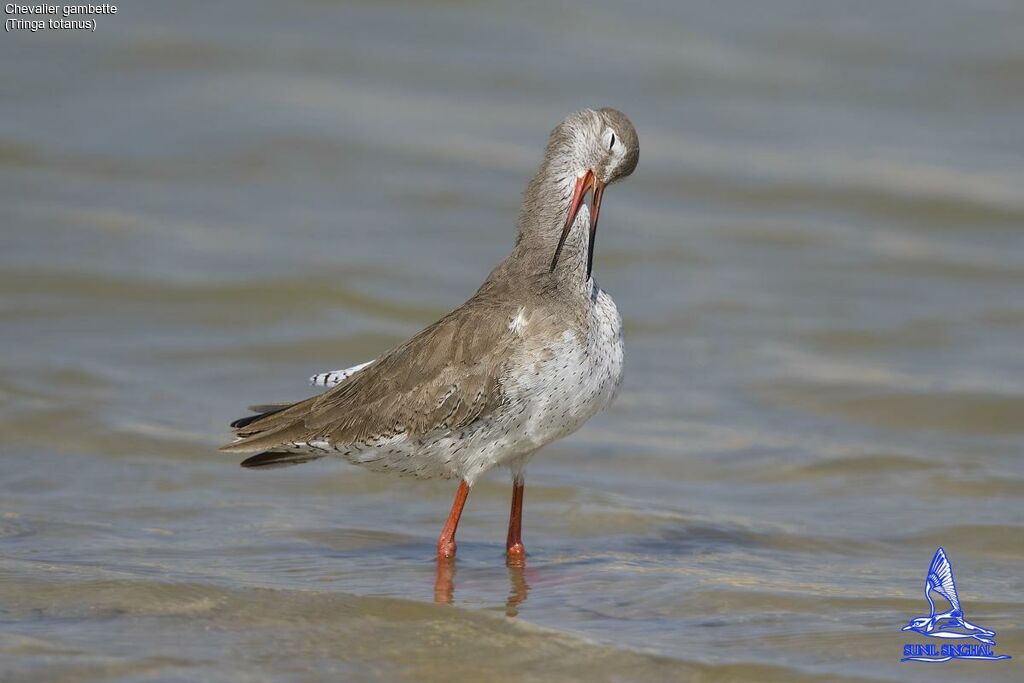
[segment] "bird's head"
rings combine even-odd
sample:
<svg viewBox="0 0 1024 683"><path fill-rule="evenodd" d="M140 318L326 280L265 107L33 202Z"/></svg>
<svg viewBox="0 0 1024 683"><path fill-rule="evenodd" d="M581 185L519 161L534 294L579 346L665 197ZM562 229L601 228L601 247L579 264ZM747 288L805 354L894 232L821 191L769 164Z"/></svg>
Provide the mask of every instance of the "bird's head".
<svg viewBox="0 0 1024 683"><path fill-rule="evenodd" d="M902 628L902 631L930 631L934 626L932 619L928 617L918 617L910 620L910 621L906 626Z"/></svg>
<svg viewBox="0 0 1024 683"><path fill-rule="evenodd" d="M592 268L594 243L602 196L606 186L630 175L636 167L639 159L639 141L634 126L624 114L612 108L578 111L566 117L552 132L546 155L548 172L556 175L563 181L569 195L568 213L551 265L552 271L557 264L560 252L588 193L593 194L589 210L590 232L587 274L589 279Z"/></svg>
<svg viewBox="0 0 1024 683"><path fill-rule="evenodd" d="M583 110L570 114L552 131L548 151L551 161L558 164L564 172L581 180L589 170L600 184L605 185L615 182L631 174L637 166L639 155L639 141L634 126L624 114L612 108Z"/></svg>

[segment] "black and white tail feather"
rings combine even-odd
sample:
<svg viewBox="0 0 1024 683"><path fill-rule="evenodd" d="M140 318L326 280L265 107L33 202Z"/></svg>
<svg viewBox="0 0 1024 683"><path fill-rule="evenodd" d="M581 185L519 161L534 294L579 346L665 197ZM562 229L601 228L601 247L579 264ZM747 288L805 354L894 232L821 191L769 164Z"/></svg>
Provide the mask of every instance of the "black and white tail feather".
<svg viewBox="0 0 1024 683"><path fill-rule="evenodd" d="M335 370L317 374L311 377L310 381L312 385L317 386L331 387L335 386L349 377L373 363L375 361L370 361L345 369Z"/></svg>

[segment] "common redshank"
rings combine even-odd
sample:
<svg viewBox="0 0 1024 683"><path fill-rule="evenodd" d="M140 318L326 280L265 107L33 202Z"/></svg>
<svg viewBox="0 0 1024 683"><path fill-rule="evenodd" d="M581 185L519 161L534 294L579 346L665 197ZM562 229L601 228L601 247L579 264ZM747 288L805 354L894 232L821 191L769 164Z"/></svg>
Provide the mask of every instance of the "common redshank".
<svg viewBox="0 0 1024 683"><path fill-rule="evenodd" d="M509 562L521 562L525 554L521 533L525 468L538 449L573 432L614 398L623 376L622 321L614 301L592 278L593 252L604 187L633 173L639 158L638 136L626 116L611 108L573 112L552 131L539 169L526 189L518 221L518 236L511 254L494 269L471 299L404 343L361 365L313 376L313 383L330 387L326 392L294 404L255 406L256 414L232 422L237 439L220 450L235 453L256 453L240 464L251 469L298 464L334 454L373 470L431 478L460 479L456 497L437 544L438 558L450 558L456 553L455 533L470 489L482 474L499 465L511 468L513 491L506 549Z"/></svg>

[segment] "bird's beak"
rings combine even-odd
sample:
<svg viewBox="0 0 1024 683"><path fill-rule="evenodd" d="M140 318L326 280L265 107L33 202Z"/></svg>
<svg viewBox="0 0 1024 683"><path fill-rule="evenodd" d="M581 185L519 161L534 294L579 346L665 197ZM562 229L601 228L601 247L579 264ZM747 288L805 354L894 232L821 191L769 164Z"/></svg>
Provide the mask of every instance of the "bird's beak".
<svg viewBox="0 0 1024 683"><path fill-rule="evenodd" d="M601 202L605 186L605 183L598 180L592 170L588 170L583 176L577 179L573 195L570 202L567 220L561 234L551 265L551 272L555 269L565 241L588 192L593 189L593 196L590 209L590 231L586 278L590 278L592 269L595 240Z"/></svg>

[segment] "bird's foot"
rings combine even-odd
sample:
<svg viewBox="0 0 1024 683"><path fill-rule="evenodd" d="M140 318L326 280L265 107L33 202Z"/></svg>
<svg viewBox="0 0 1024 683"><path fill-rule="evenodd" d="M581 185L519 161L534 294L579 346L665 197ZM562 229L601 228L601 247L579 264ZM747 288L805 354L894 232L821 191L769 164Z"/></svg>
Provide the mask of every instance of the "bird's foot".
<svg viewBox="0 0 1024 683"><path fill-rule="evenodd" d="M506 565L512 567L521 567L525 565L525 561L526 553L524 545L520 542L516 542L509 545L506 550Z"/></svg>

